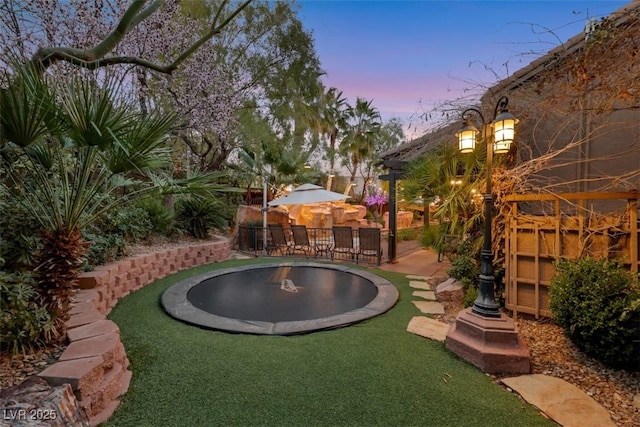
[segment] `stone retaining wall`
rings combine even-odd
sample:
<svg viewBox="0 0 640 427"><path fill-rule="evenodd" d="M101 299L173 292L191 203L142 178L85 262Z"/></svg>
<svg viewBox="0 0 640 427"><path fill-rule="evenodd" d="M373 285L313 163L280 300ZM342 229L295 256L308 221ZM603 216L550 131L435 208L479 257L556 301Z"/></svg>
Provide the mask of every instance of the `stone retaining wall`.
<svg viewBox="0 0 640 427"><path fill-rule="evenodd" d="M152 253L134 256L98 267L93 271L82 273L78 279L79 292L75 295L69 319L66 324L69 344L57 362L37 375L53 386L68 383L89 417L91 425L95 426L107 420L113 413L119 403L118 397L127 391L132 374L128 369L129 362L122 343L118 326L106 317L119 299L159 279L182 270L227 259L231 251L231 242L228 238L213 242L163 250Z"/></svg>

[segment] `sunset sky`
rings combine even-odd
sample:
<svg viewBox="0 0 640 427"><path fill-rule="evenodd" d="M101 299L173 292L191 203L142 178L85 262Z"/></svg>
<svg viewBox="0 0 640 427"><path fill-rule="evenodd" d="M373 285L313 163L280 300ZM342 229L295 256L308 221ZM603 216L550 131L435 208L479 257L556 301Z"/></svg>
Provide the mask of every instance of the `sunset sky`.
<svg viewBox="0 0 640 427"><path fill-rule="evenodd" d="M403 120L407 137L411 139L421 135L429 125L419 115L444 102L465 98L471 105L480 88L491 86L583 30L589 18L601 19L630 2L624 1L514 1L383 1L363 0L357 1L301 0L300 18L306 29L312 32L322 67L325 72L324 83L342 90L352 103L357 96L372 100L384 118L398 117Z"/></svg>

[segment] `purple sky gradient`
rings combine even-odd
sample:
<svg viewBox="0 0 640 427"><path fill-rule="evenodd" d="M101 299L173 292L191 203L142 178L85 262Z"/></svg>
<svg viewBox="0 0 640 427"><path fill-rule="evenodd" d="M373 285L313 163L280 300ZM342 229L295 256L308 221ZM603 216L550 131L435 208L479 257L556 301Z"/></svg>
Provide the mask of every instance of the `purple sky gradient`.
<svg viewBox="0 0 640 427"><path fill-rule="evenodd" d="M363 0L358 1L300 0L299 16L306 29L312 32L323 70L327 73L324 79L325 85L338 87L352 103L359 96L373 101L385 120L394 117L403 119L408 140L419 136L434 122L424 120L424 114L447 102L472 104L482 90L496 83L583 30L588 18L601 18L629 3L625 1L563 1L559 0L499 1L385 1Z"/></svg>

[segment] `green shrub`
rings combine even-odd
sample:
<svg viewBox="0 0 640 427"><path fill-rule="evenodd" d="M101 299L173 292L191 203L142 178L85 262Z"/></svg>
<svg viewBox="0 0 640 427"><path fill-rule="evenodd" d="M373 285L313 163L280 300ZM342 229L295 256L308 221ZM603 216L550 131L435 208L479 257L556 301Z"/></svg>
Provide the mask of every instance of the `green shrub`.
<svg viewBox="0 0 640 427"><path fill-rule="evenodd" d="M194 237L200 239L206 239L211 228L223 228L226 224L225 218L221 214L219 204L212 200L201 198L190 198L179 200L176 204L176 221L179 226L188 232Z"/></svg>
<svg viewBox="0 0 640 427"><path fill-rule="evenodd" d="M421 235L421 242L424 247L429 247L438 252L447 256L451 254L453 249L448 244L450 239L447 238L448 224L435 225L425 226Z"/></svg>
<svg viewBox="0 0 640 427"><path fill-rule="evenodd" d="M95 266L101 265L118 259L126 255L126 244L137 242L146 238L152 233L152 225L146 210L140 207L129 204L118 209L110 211L83 232L83 237L90 245L81 268L86 271L91 269Z"/></svg>
<svg viewBox="0 0 640 427"><path fill-rule="evenodd" d="M174 219L174 215L173 210L164 205L164 204L160 197L151 197L140 200L136 205L146 212L151 225L152 232L163 235L170 234Z"/></svg>
<svg viewBox="0 0 640 427"><path fill-rule="evenodd" d="M612 367L639 370L640 348L640 286L636 277L619 263L607 260L594 260L589 257L575 261L571 260L562 260L556 264L557 271L551 282L550 291L550 307L555 319L563 328L565 333L579 349Z"/></svg>
<svg viewBox="0 0 640 427"><path fill-rule="evenodd" d="M463 300L463 307L467 308L473 306L478 296L478 287L474 285L468 285L470 286L465 286L465 294Z"/></svg>
<svg viewBox="0 0 640 427"><path fill-rule="evenodd" d="M450 268L447 273L449 276L458 280L464 284L465 296L463 300L464 308L472 306L476 299L478 294L478 285L479 269L476 260L467 254L460 254L452 260Z"/></svg>
<svg viewBox="0 0 640 427"><path fill-rule="evenodd" d="M85 233L83 237L89 244L89 250L85 257L85 261L82 267L85 271L90 270L96 266L105 264L109 262L114 261L126 255L126 240L121 235L115 234L102 234L98 232L96 233Z"/></svg>
<svg viewBox="0 0 640 427"><path fill-rule="evenodd" d="M435 243L441 235L440 226L425 226L422 235L422 246L426 247L430 247L436 250Z"/></svg>
<svg viewBox="0 0 640 427"><path fill-rule="evenodd" d="M397 235L397 241L406 241L417 240L419 236L419 233L417 229L413 228L408 228L406 229L402 229L398 230Z"/></svg>
<svg viewBox="0 0 640 427"><path fill-rule="evenodd" d="M465 254L462 254L455 257L451 263L451 267L447 273L449 276L459 280L467 286L476 282L479 276L479 270L475 259L470 256Z"/></svg>
<svg viewBox="0 0 640 427"><path fill-rule="evenodd" d="M128 242L137 242L149 236L152 232L152 224L147 211L141 207L133 205L126 205L108 212L104 217L96 226L102 233L117 235L122 237Z"/></svg>
<svg viewBox="0 0 640 427"><path fill-rule="evenodd" d="M49 339L48 334L51 330L52 322L49 314L42 304L41 298L38 294L35 281L30 274L17 275L0 272L0 340L4 348L13 353L25 353L42 344Z"/></svg>
<svg viewBox="0 0 640 427"><path fill-rule="evenodd" d="M14 196L10 196L6 194L0 194L2 201L0 204L0 257L4 260L3 265L3 269L7 271L19 271L32 270L35 265L35 257L42 245L39 227L33 227L37 222L32 212L28 209Z"/></svg>

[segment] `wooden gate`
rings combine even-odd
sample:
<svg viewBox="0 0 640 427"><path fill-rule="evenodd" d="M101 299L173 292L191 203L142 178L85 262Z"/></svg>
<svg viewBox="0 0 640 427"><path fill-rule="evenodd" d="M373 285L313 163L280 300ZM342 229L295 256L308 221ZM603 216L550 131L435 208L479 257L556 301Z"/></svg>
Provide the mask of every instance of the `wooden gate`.
<svg viewBox="0 0 640 427"><path fill-rule="evenodd" d="M537 317L553 317L549 307L549 284L555 272L554 262L559 259L577 259L583 257L619 259L632 271L639 272L640 258L638 251L640 237L638 229L638 192L619 192L615 193L569 193L553 195L513 195L506 198L509 209L506 217L505 238L505 304L516 316L518 312L531 314Z"/></svg>

